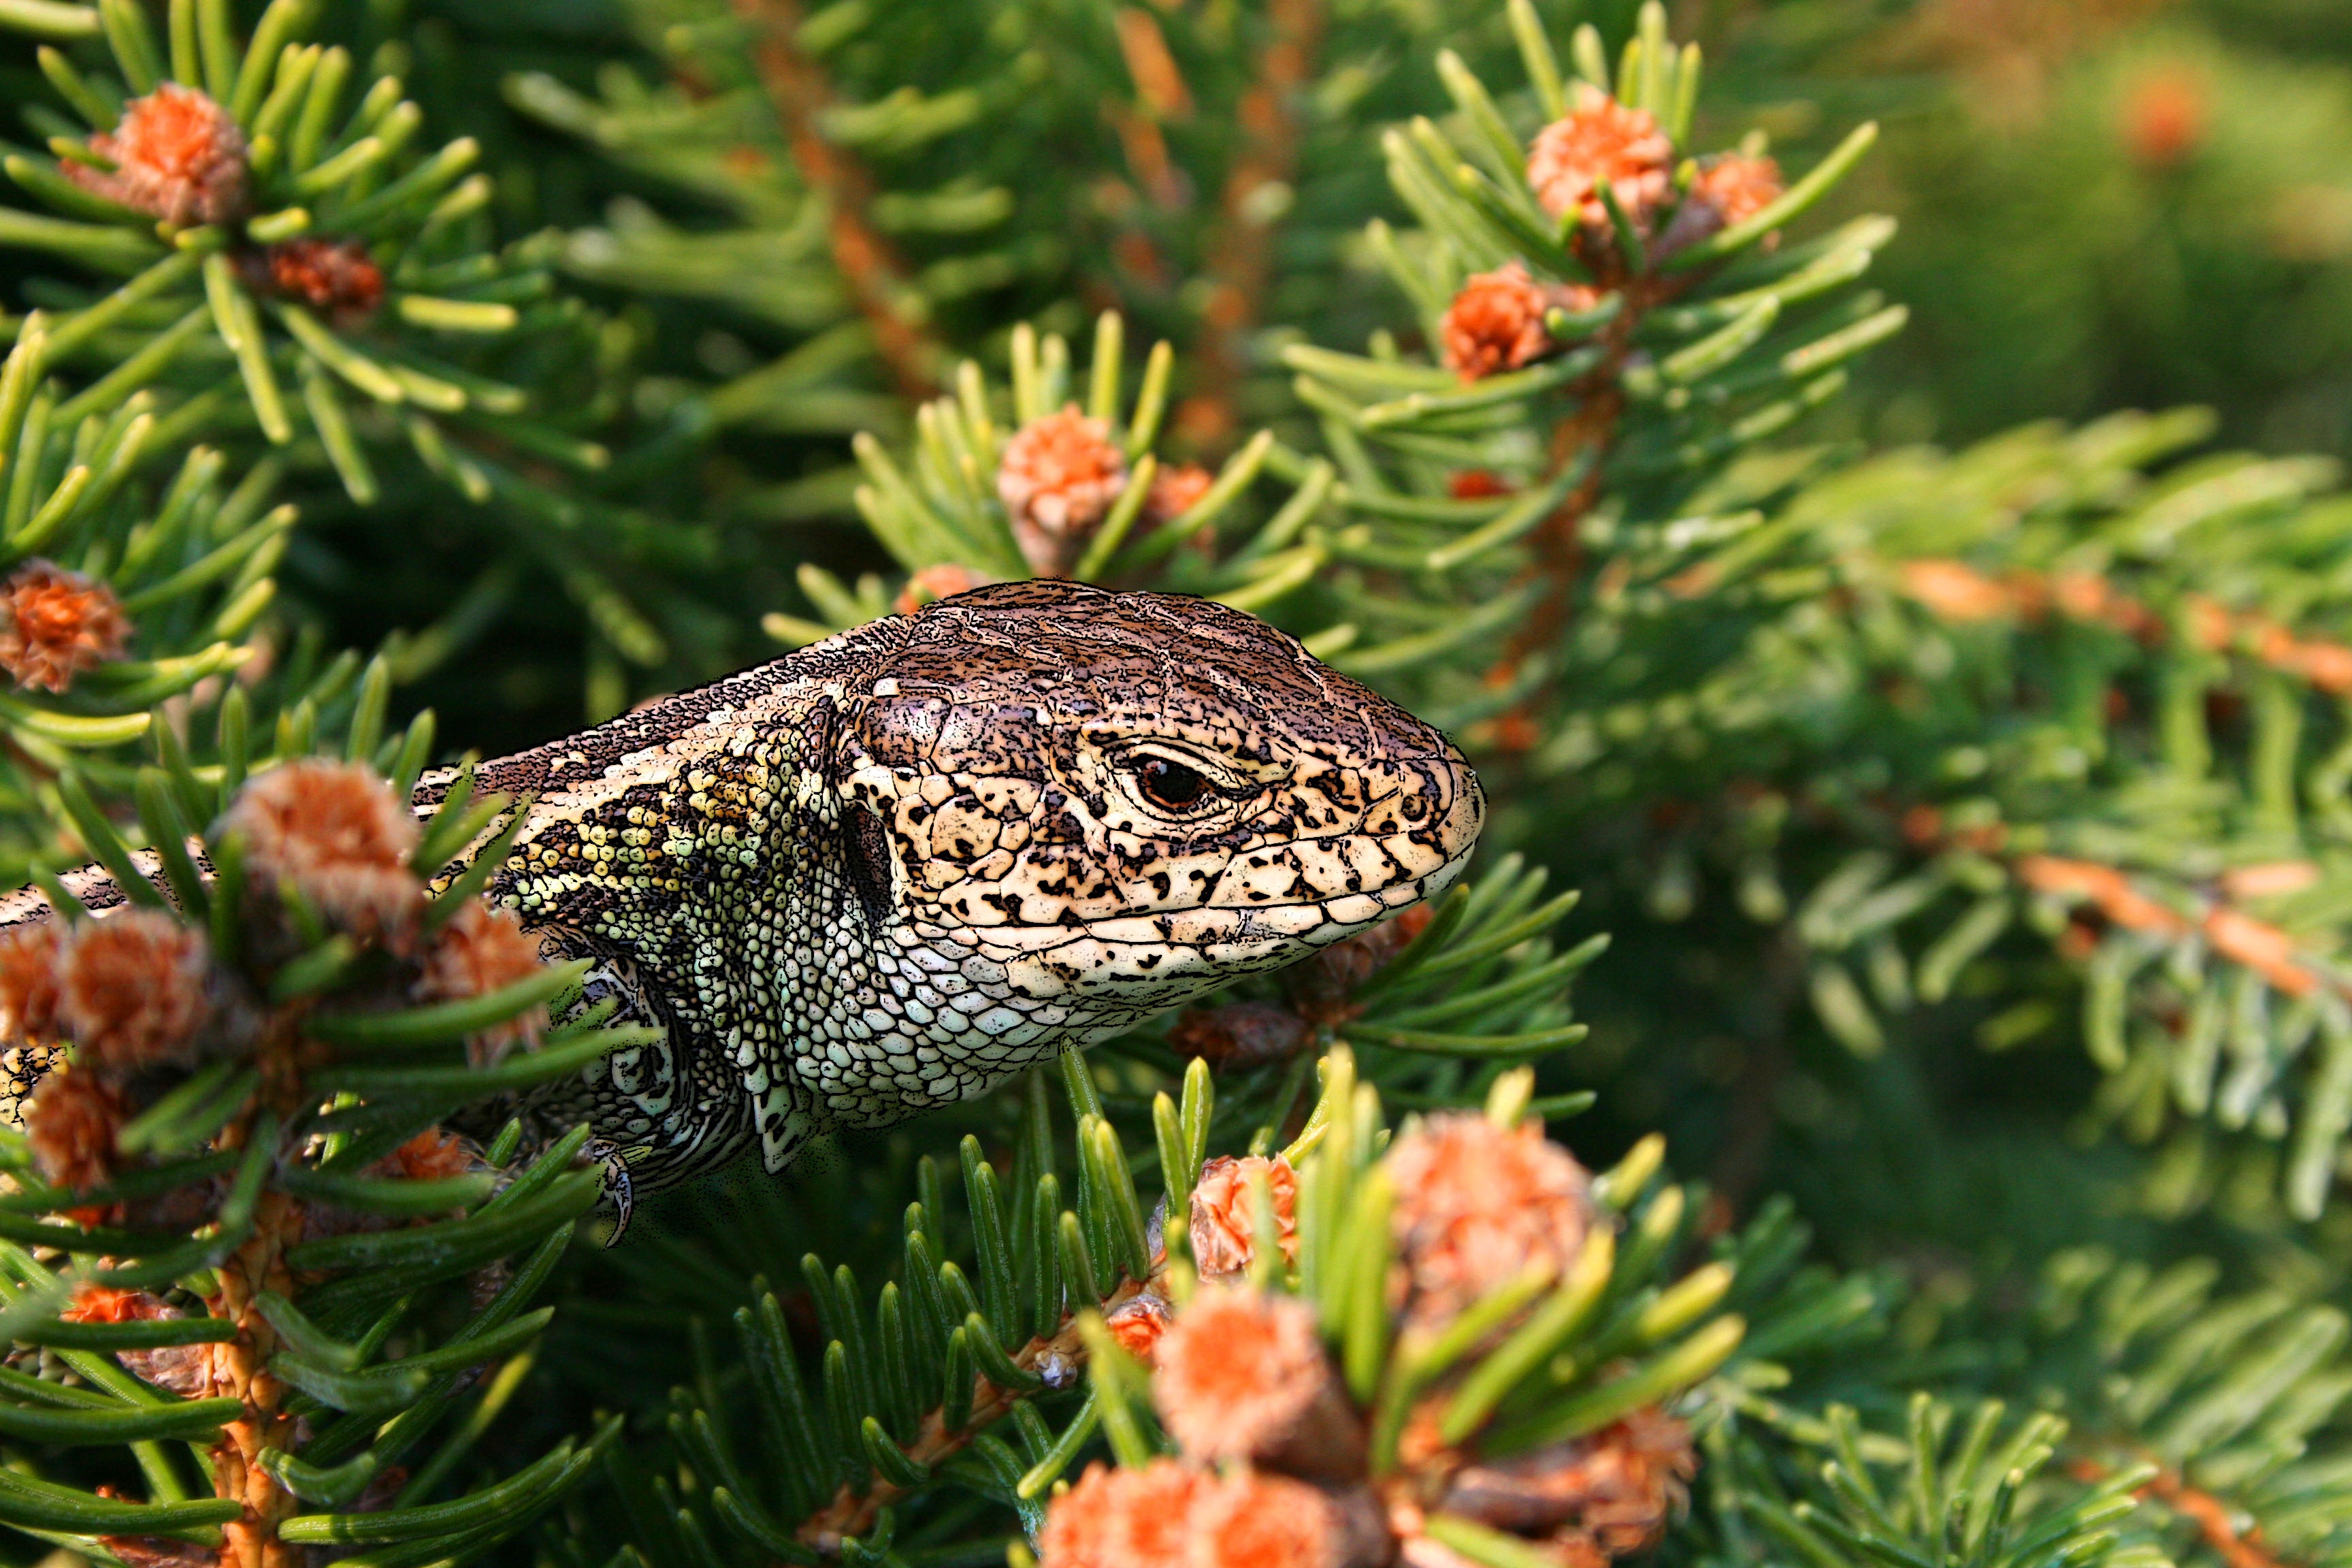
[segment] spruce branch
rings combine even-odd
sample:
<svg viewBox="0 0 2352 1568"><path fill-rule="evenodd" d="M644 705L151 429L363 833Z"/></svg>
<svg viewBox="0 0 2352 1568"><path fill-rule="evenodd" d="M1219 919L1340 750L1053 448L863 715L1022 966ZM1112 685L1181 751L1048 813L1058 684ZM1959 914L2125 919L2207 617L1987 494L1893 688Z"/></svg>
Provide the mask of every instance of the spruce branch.
<svg viewBox="0 0 2352 1568"><path fill-rule="evenodd" d="M68 770L116 800L148 786L130 749L144 740L159 759L179 759L207 791L220 788L231 706L248 725L254 706L304 731L352 723L361 753L389 767L404 737L387 742L381 731L389 670L374 667L364 680L356 658L315 668L300 658L273 669L275 574L297 520L292 506L270 504L283 470L271 459L237 472L221 449L199 443L150 388L132 393L110 412L69 415L76 400L50 372L50 354L60 330L44 311L26 317L0 373L0 604L5 604L0 654L11 689L0 696L0 727L9 738L0 773L9 784L5 856L21 878L36 857L65 864L69 838L95 841L76 825L98 814L86 797L71 811L56 781ZM248 749L247 763L283 752L276 744ZM208 822L213 807L187 805L187 823ZM169 838L150 847L171 854Z"/></svg>
<svg viewBox="0 0 2352 1568"><path fill-rule="evenodd" d="M872 223L875 184L856 156L827 135L823 124L835 99L822 68L800 50L793 39L803 22L794 0L732 0L735 13L753 28L759 74L795 163L811 193L823 204L832 258L902 397L919 401L933 393L938 348L916 310L906 265Z"/></svg>
<svg viewBox="0 0 2352 1568"><path fill-rule="evenodd" d="M2140 1466L2081 1485L2066 1485L2058 1456L2069 1426L2047 1412L2012 1418L1997 1399L1963 1408L1920 1392L1909 1403L1907 1431L1866 1428L1851 1407L1832 1405L1822 1418L1803 1418L1717 1444L1712 1480L1730 1554L1753 1562L1787 1551L1816 1562L1958 1561L1997 1565L2062 1561L2148 1568L2169 1562L2138 1519L2133 1491L2149 1480L2153 1467ZM1772 1452L1791 1437L1790 1451Z"/></svg>
<svg viewBox="0 0 2352 1568"><path fill-rule="evenodd" d="M515 1532L581 1478L617 1429L558 1447L509 1479L447 1503L425 1500L452 1469L448 1447L405 1491L401 1464L482 1367L524 1352L551 1314L526 1311L602 1184L598 1173L570 1171L579 1135L501 1175L478 1149L434 1126L451 1104L449 1060L470 1083L524 1090L576 1070L583 1055L628 1043L628 1032L549 1023L547 1005L576 974L539 969L534 944L457 886L433 896L404 858L418 832L400 800L362 764L293 761L243 784L190 855L165 858L168 902L70 775L60 784L90 846L140 899L101 921L83 919L68 893L55 922L13 927L1 993L14 1074L38 1081L9 1100L0 1316L18 1341L58 1346L65 1384L9 1370L0 1388L31 1415L16 1424L37 1455L56 1443L131 1443L152 1494L138 1504L27 1476L0 1498L0 1522L120 1560L189 1543L191 1560L249 1568L300 1563L310 1543L420 1542L440 1552L483 1549ZM186 838L177 803L215 800L216 790L177 760L142 792L142 828L156 844ZM201 1443L213 1498L200 1500L154 1439L165 1431ZM355 1068L389 1040L402 1047L397 1067ZM331 1026L340 1013L371 1023L362 1038ZM530 1047L486 1073L480 1067L520 1042ZM454 972L475 994L441 1001ZM39 1412L61 1403L79 1416L64 1424ZM498 1142L512 1161L520 1123Z"/></svg>
<svg viewBox="0 0 2352 1568"><path fill-rule="evenodd" d="M43 53L50 83L88 128L51 141L55 157L12 156L7 170L26 197L73 220L16 213L0 219L0 242L41 249L100 279L58 291L70 303L47 316L46 370L66 384L56 411L67 422L119 410L136 394L152 397L160 432L241 443L257 427L265 445L330 470L354 503L372 504L382 492L386 464L413 463L478 505L499 496L526 512L570 507L548 487L610 462L587 421L604 400L583 392L599 375L593 330L577 303L556 297L543 238L495 247L484 216L491 193L471 139L418 151L424 113L390 75L348 95L353 64L344 47L310 41L321 19L317 5L278 0L240 41L222 7L206 10L204 49L162 55L136 7L101 7L113 20L89 42ZM606 521L592 508L569 523ZM618 646L644 654L642 634Z"/></svg>
<svg viewBox="0 0 2352 1568"><path fill-rule="evenodd" d="M2259 1526L2248 1530L2240 1523L2238 1513L2221 1499L2185 1483L2178 1474L2159 1468L2133 1493L2137 1499L2153 1499L2193 1523L2204 1541L2229 1568L2285 1568L2284 1562L2266 1549ZM2095 1485L2111 1481L2115 1472L2096 1460L2077 1459L2069 1468L2074 1479Z"/></svg>
<svg viewBox="0 0 2352 1568"><path fill-rule="evenodd" d="M2037 621L2058 617L2116 631L2152 647L2176 639L2207 653L2234 655L2305 682L2315 691L2338 698L2352 692L2352 647L2324 636L2301 637L2259 606L2238 612L2206 595L2188 593L2168 615L2137 597L2114 579L2085 571L2049 574L2019 569L1998 580L1961 560L1929 557L1902 561L1896 567L1901 588L1940 618L1954 625L2000 618ZM2300 474L2286 487L2266 499L2300 500L2310 491Z"/></svg>
<svg viewBox="0 0 2352 1568"><path fill-rule="evenodd" d="M1258 49L1252 80L1236 105L1235 118L1243 138L1219 195L1216 224L1206 250L1207 296L1196 389L1176 413L1176 428L1198 445L1222 446L1242 427L1234 405L1238 388L1255 367L1255 335L1263 325L1282 207L1289 204L1298 167L1302 103L1318 68L1327 19L1323 0L1277 0L1265 13L1266 38Z"/></svg>
<svg viewBox="0 0 2352 1568"><path fill-rule="evenodd" d="M2148 482L2136 466L2196 437L2198 421L2124 419L2032 460L2069 485L2033 510L2025 536L2000 543L2000 576L1946 552L1973 526L1922 528L1901 504L1818 556L1864 595L1851 651L1895 680L1885 713L1911 737L1937 734L1937 765L1889 776L1886 812L1864 808L1820 778L1797 784L1796 795L1861 829L1876 848L1824 869L1796 920L1811 952L1815 1007L1839 1038L1867 1051L1886 1038L1881 1016L1937 1001L2023 916L2082 965L2084 1036L2094 1058L2113 1075L2099 1110L2146 1138L2161 1127L2167 1108L2292 1140L2284 1189L2296 1213L2317 1213L2342 1123L2336 1075L2297 1058L2328 1058L2342 1005L2334 931L2319 910L2335 830L2326 718L2308 711L2327 692L2329 637L2289 630L2275 606L2296 603L2322 624L2327 612L2285 584L2242 587L2232 607L2193 588L2240 519L2303 504L2319 473L2223 457ZM1996 740L1952 710L1911 701L1916 661L1886 642L1879 605L1937 639L1924 658L1967 648L1966 707L2009 704L2015 659L2047 657L2066 698L2055 713ZM1743 602L1740 576L1771 560L1780 571L1811 551L1797 516L1776 539L1769 530L1690 571L1665 587L1717 606ZM2122 808L2102 792L2114 781L2216 778L2226 756L2244 759L2218 812L2184 814L2150 795ZM1889 496L1897 464L1860 468L1830 493ZM2214 691L2248 705L2242 740L2205 710ZM1954 905L1932 940L1898 942L1896 931ZM2038 1027L2023 1002L1987 1030ZM2116 488L2100 499L2073 484L2096 474ZM1853 980L1850 953L1874 975L1867 991Z"/></svg>
<svg viewBox="0 0 2352 1568"><path fill-rule="evenodd" d="M2332 1424L2347 1394L2343 1314L2287 1287L2221 1294L2221 1267L2195 1258L2160 1268L2084 1247L2051 1258L2027 1303L1972 1315L1949 1340L2000 1353L1958 1383L2000 1397L1915 1388L1902 1428L1884 1418L1866 1422L1842 1403L1775 1402L1738 1379L1718 1382L1724 1419L1708 1430L1707 1516L1700 1526L1725 1556L1769 1561L1777 1547L1834 1558L2002 1560L2003 1555L2064 1550L2087 1560L2270 1564L2331 1561L2337 1551L2343 1468Z"/></svg>
<svg viewBox="0 0 2352 1568"><path fill-rule="evenodd" d="M1423 117L1383 138L1391 182L1422 225L1412 235L1373 225L1370 245L1417 313L1429 360L1410 357L1385 333L1361 356L1297 344L1284 350L1298 397L1320 421L1338 479L1329 500L1354 522L1320 531L1349 618L1325 635L1360 637L1369 620L1400 618L1394 575L1421 567L1476 588L1493 613L1372 648L1333 647L1338 663L1362 672L1436 663L1451 679L1419 683L1478 742L1524 752L1536 735L1532 703L1553 689L1578 619L1613 625L1635 564L1612 545L1696 531L1710 520L1683 511L1738 452L1780 431L1843 384L1836 365L1900 326L1901 315L1848 293L1891 226L1871 219L1779 253L1779 230L1849 170L1871 137L1864 126L1816 170L1783 191L1775 166L1748 151L1675 163L1697 83L1697 57L1666 42L1662 9L1646 7L1622 74L1566 83L1532 8L1520 5L1512 26L1537 102L1497 100L1462 59L1445 54L1438 69L1457 112L1442 124ZM1308 470L1295 458L1277 468L1295 483ZM1546 117L1528 140L1528 109Z"/></svg>
<svg viewBox="0 0 2352 1568"><path fill-rule="evenodd" d="M898 606L905 608L986 582L1034 574L1116 577L1146 571L1187 541L1208 538L1245 500L1267 462L1274 437L1263 432L1229 458L1220 472L1161 466L1150 450L1160 434L1173 359L1169 344L1156 345L1130 399L1126 390L1122 318L1108 311L1097 321L1083 408L1076 400L1070 344L1057 333L1037 334L1024 323L1013 332L1011 387L993 390L978 364L966 361L958 373L958 392L918 410L918 439L905 466L870 435L858 437L855 450L869 481L856 491L856 504L878 539L909 573L895 597L877 579L853 591L813 565L801 573L801 585L826 621L774 614L764 625L779 640L802 644ZM1259 561L1251 576L1222 596L1245 595L1290 563Z"/></svg>
<svg viewBox="0 0 2352 1568"><path fill-rule="evenodd" d="M1095 1468L1052 1503L1041 1536L1044 1561L1056 1568L1160 1560L1148 1544L1173 1529L1229 1555L1349 1563L1421 1560L1437 1547L1485 1564L1611 1559L1653 1540L1692 1470L1685 1429L1663 1409L1734 1354L1745 1325L1716 1312L1736 1275L1720 1262L1669 1283L1673 1246L1687 1213L1680 1188L1651 1188L1659 1150L1650 1145L1593 1181L1522 1118L1533 1079L1523 1069L1496 1079L1484 1112L1439 1115L1386 1138L1375 1089L1357 1082L1350 1056L1338 1052L1322 1062L1323 1096L1297 1144L1296 1255L1264 1245L1285 1205L1254 1173L1255 1219L1236 1273L1223 1271L1223 1246L1204 1246L1197 1197L1192 1237L1202 1278L1179 1271L1171 1326L1139 1361L1092 1321L1094 1397L1119 1468ZM1146 1399L1181 1458L1171 1458L1147 1430Z"/></svg>

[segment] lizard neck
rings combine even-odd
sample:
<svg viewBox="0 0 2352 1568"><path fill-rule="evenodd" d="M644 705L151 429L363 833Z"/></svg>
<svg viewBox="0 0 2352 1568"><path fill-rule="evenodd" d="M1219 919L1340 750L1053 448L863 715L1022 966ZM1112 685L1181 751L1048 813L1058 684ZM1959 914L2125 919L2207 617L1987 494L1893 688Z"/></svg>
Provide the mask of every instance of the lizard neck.
<svg viewBox="0 0 2352 1568"><path fill-rule="evenodd" d="M893 893L870 819L844 805L826 767L839 717L840 682L808 678L788 660L693 695L692 711L651 710L652 728L615 740L603 731L483 770L493 788L537 791L510 859L492 881L491 893L541 935L548 954L593 963L583 1006L611 997L619 1019L661 1031L659 1041L619 1051L543 1109L586 1120L654 1186L668 1173L706 1169L755 1138L770 1169L780 1169L831 1120L893 1120L885 1106L837 1092L864 1075L853 1057L879 984L871 957L888 947Z"/></svg>

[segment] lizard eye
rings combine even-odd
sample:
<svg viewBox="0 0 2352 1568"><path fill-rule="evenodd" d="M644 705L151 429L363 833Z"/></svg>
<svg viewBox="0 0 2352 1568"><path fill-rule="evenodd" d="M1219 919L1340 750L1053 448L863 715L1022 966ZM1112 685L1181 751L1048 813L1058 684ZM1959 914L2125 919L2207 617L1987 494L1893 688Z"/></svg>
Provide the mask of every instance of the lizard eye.
<svg viewBox="0 0 2352 1568"><path fill-rule="evenodd" d="M1143 757L1137 771L1142 792L1152 803L1171 810L1182 810L1198 804L1209 792L1209 782L1200 772L1162 756Z"/></svg>

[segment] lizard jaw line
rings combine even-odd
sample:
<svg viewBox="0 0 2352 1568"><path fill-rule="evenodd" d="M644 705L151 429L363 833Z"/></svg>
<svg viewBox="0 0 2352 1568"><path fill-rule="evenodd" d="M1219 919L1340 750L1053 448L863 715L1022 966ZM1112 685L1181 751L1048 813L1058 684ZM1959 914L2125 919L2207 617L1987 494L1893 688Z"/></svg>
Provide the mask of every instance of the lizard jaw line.
<svg viewBox="0 0 2352 1568"><path fill-rule="evenodd" d="M942 927L917 921L909 932L926 944L950 945L1007 962L1037 961L1061 951L1087 945L1096 950L1129 949L1138 955L1159 952L1223 967L1241 957L1239 950L1262 947L1276 962L1252 964L1254 970L1275 966L1347 938L1415 903L1435 899L1452 886L1475 849L1474 844L1417 879L1374 891L1266 905L1206 907L1101 918L1077 925L1013 922L987 926ZM1137 975L1123 963L1098 965L1118 972L1096 976L1091 963L1068 977L1066 992L1116 987ZM1187 963L1152 964L1161 978L1185 971ZM1304 911L1314 911L1314 921L1292 923Z"/></svg>

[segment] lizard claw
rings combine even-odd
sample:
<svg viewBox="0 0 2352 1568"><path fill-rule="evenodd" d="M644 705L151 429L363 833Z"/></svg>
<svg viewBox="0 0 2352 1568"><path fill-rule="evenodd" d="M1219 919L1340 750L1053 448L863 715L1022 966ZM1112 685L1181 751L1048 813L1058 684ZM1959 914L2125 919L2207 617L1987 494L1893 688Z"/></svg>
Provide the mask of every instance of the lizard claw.
<svg viewBox="0 0 2352 1568"><path fill-rule="evenodd" d="M620 1145L604 1138L592 1138L582 1148L582 1158L602 1163L604 1167L604 1196L612 1203L616 1217L615 1226L603 1244L608 1249L618 1245L628 1227L634 1210L634 1195L632 1179Z"/></svg>

